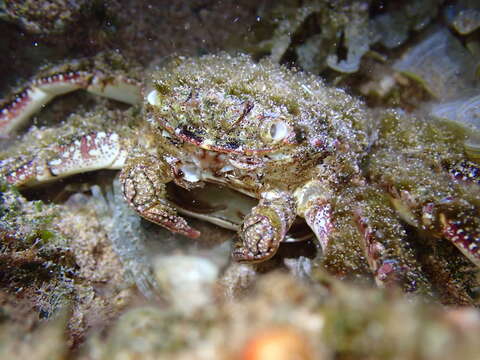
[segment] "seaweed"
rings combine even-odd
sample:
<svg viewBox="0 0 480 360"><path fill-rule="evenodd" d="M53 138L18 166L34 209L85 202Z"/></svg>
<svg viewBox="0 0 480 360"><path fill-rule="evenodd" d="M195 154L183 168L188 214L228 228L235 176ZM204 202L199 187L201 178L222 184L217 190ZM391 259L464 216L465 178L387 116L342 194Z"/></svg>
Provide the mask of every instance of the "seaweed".
<svg viewBox="0 0 480 360"><path fill-rule="evenodd" d="M47 205L40 201L28 201L13 187L2 182L0 186L0 238L0 287L5 291L12 293L21 298L27 297L40 318L48 318L70 301L70 297L73 291L77 267L72 253L69 248L69 239L65 238L55 225L55 219L59 216L58 209L53 205Z"/></svg>

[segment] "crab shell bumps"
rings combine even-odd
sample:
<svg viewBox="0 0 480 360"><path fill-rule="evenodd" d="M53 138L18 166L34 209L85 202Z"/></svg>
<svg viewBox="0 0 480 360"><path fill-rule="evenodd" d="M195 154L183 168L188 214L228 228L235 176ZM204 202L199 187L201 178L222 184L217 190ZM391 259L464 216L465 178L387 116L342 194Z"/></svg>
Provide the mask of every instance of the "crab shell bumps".
<svg viewBox="0 0 480 360"><path fill-rule="evenodd" d="M118 127L100 132L97 119L91 131L82 128L75 139L58 136L40 151L30 148L21 155L2 159L1 169L8 182L21 186L30 186L78 173L102 168L123 169L120 176L127 201L143 217L189 237L196 237L200 234L188 225L166 198L165 184L172 181L188 190L202 186L207 182L220 184L260 200L244 220L239 233L243 243L234 253L236 260L263 261L273 256L297 215L305 218L322 242L326 244L331 221L329 200L337 186L359 176L358 163L369 143L366 127L368 118L361 103L338 89L328 88L316 77L289 70L267 61L256 63L244 55L233 57L223 54L190 59L176 58L159 71L147 75L144 88L123 73L106 71L105 60L81 61L54 68L45 75L34 79L3 105L0 122L4 137L12 132L54 97L78 89L84 89L95 94L140 105L142 109L142 119L134 133ZM143 93L143 101L138 102L135 86Z"/></svg>
<svg viewBox="0 0 480 360"><path fill-rule="evenodd" d="M234 258L240 261L263 261L273 256L297 215L304 217L320 239L327 237L330 224L329 198L333 195L335 185L359 176L358 163L368 144L368 136L365 131L367 118L359 103L341 90L327 88L315 77L290 71L267 62L256 64L245 56L226 59L218 56L209 56L201 59L179 60L153 75L153 84L146 91L144 112L150 131L131 154L121 174L126 198L143 217L194 238L198 233L189 227L184 220L173 214L173 209L162 200L152 206L151 195L164 192L164 184L172 180L178 185L187 189L200 187L206 182L221 184L258 199L258 203L244 219L239 233L243 244L235 249ZM138 197L140 193L148 196Z"/></svg>
<svg viewBox="0 0 480 360"><path fill-rule="evenodd" d="M453 177L441 168L467 161L458 136L446 128L387 111L376 116L357 99L338 89L325 86L318 77L282 67L267 60L256 63L250 57L221 54L194 58L175 58L159 71L145 74L142 101L137 104L141 109L141 118L125 124L99 126L98 116L92 116L92 130L82 129L76 138L57 136L47 145L5 158L0 167L8 182L22 187L45 182L77 173L99 169L121 169L120 178L125 199L138 214L173 231L194 238L200 235L178 213L165 185L172 182L190 191L212 182L259 200L247 214L238 228L239 238L232 255L237 261L260 262L273 257L296 217L303 218L316 235L326 260L336 273L368 267L380 286L400 279L410 284L419 283L422 277L415 256L406 241L405 223L429 232L433 238L445 238L458 247L471 262L480 264L478 252L478 192L477 178L459 179L457 166ZM79 74L73 86L57 74L55 78L65 82L54 88L62 90L29 107L28 96L16 101L31 111L26 115L20 111L4 111L3 129L15 129L14 118L22 119L56 95L81 88L99 95L136 103L138 85L123 74L113 77L102 71L86 68L80 73L70 69L68 74ZM24 93L50 92L52 82L36 79ZM406 179L401 171L411 163L418 164L413 175ZM460 188L463 199L454 199ZM456 217L469 213L460 223ZM403 176L396 180L395 171ZM460 238L455 234L465 230Z"/></svg>

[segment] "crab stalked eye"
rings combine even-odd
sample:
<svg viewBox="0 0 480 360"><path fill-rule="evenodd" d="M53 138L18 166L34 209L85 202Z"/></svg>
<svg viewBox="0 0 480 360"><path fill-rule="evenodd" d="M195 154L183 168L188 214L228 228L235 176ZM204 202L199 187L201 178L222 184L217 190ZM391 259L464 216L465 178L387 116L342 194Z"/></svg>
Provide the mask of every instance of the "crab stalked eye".
<svg viewBox="0 0 480 360"><path fill-rule="evenodd" d="M280 119L273 119L265 122L263 126L262 125L262 130L261 135L264 140L271 143L276 143L285 140L289 135L291 131L290 127L284 120Z"/></svg>
<svg viewBox="0 0 480 360"><path fill-rule="evenodd" d="M282 140L287 136L288 130L287 126L284 122L280 121L275 121L277 122L272 123L270 127L270 136L275 142L278 141Z"/></svg>

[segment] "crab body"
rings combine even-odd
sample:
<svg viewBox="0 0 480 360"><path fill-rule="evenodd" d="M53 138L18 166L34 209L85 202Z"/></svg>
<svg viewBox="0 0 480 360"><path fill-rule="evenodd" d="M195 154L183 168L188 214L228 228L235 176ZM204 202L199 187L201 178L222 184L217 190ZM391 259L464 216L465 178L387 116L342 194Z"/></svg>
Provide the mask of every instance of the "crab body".
<svg viewBox="0 0 480 360"><path fill-rule="evenodd" d="M138 143L140 150L136 150L127 162L122 174L126 198L136 206L136 193L162 192L166 182L171 181L187 189L201 186L205 182L218 183L258 199L259 203L244 220L241 231L243 245L235 250L234 257L241 261L263 261L274 255L296 216L305 217L317 232L325 231L322 227L330 226L327 220L321 225L315 218L320 210L325 220L328 215L319 203L325 202L336 183L360 176L358 163L368 143L366 128L367 117L358 102L341 91L327 88L317 79L296 73L292 73L271 64L255 64L247 57L230 58L228 67L222 57L205 57L201 61L189 60L173 64L154 75L151 88L146 90L144 112L150 135ZM163 204L153 208L152 220L188 236L196 237L196 232L187 227L183 220L170 218L164 221L157 216ZM151 190L149 185L156 181L146 172L139 182L138 173L145 169L150 169L153 162L159 167L156 173L161 172L163 179ZM148 217L145 207L148 200L142 199L138 204L139 212ZM257 92L260 87L266 89L261 93ZM169 209L164 212L170 216ZM336 108L330 105L335 102Z"/></svg>
<svg viewBox="0 0 480 360"><path fill-rule="evenodd" d="M206 183L215 183L257 199L259 203L248 211L238 228L240 241L232 254L237 261L264 262L274 255L297 217L303 218L318 239L327 263L340 274L345 268L369 267L379 285L400 281L412 284L422 278L414 253L407 245L406 223L434 237L450 240L475 264L479 265L478 177L464 179L456 163L467 164L471 174L478 174L478 166L466 159L461 146L462 136L447 128L409 118L390 111L380 114L372 113L358 100L341 90L325 86L317 77L290 70L267 61L255 63L247 56L210 55L195 59L178 58L150 76L141 90L143 99L140 115L127 130L117 123L112 130L85 130L68 140L54 140L20 154L6 156L1 165L8 182L21 186L45 182L76 173L104 168L121 169L120 178L126 201L142 216L171 230L193 238L200 236L177 212L173 199L169 198L166 185L172 182L189 191L204 187ZM55 95L82 87L103 96L136 102L135 83L124 76L111 77L97 70L81 73L83 83L76 76L74 85L61 88ZM34 106L26 101L31 94L45 92L37 79L20 101L7 103L3 112L4 135L16 127L15 118L23 120L54 95L46 97ZM410 161L426 168L409 177L405 168ZM445 136L439 140L430 133L438 130ZM453 165L455 177L444 169ZM400 172L398 180L392 172ZM416 132L416 139L407 138ZM469 214L462 221L460 214ZM30 110L22 113L21 106ZM454 198L459 192L461 199Z"/></svg>

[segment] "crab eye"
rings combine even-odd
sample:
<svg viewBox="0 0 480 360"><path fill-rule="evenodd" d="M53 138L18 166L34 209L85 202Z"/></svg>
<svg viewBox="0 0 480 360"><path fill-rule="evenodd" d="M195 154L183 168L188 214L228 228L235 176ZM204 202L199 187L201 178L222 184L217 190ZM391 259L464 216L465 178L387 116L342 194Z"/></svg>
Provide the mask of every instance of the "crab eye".
<svg viewBox="0 0 480 360"><path fill-rule="evenodd" d="M287 134L287 126L284 122L280 121L279 121L272 123L270 127L270 137L276 142L281 140L285 138Z"/></svg>
<svg viewBox="0 0 480 360"><path fill-rule="evenodd" d="M276 119L266 122L263 128L262 134L262 138L266 141L276 143L285 139L288 135L289 131L289 127L286 122Z"/></svg>

